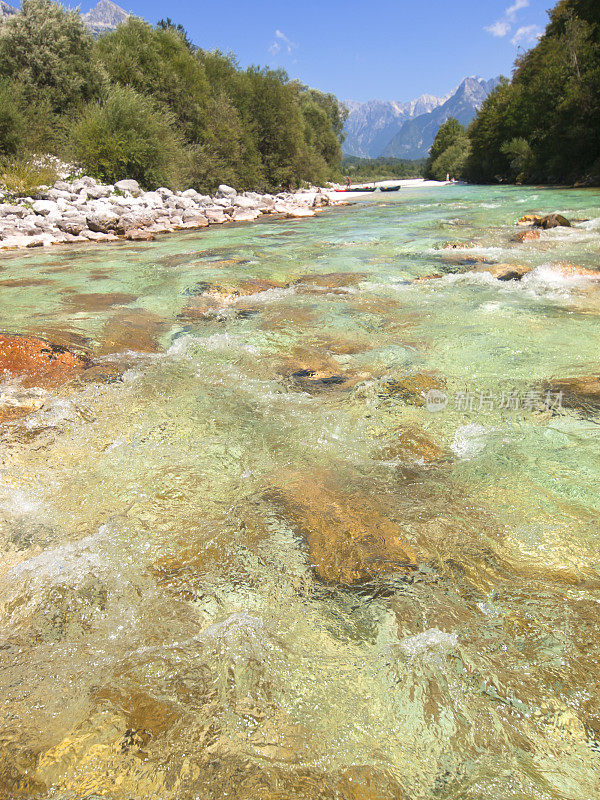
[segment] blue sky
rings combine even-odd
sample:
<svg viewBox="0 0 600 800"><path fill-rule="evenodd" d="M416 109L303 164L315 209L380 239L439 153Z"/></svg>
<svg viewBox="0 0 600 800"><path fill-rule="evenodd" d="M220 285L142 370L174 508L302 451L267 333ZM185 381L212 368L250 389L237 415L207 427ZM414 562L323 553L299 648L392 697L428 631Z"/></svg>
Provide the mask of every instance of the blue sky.
<svg viewBox="0 0 600 800"><path fill-rule="evenodd" d="M218 48L236 53L242 66L257 64L284 67L292 77L345 99L367 100L371 98L408 100L423 93L445 94L467 75L479 75L485 78L510 73L515 56L532 45L547 21L546 9L554 4L553 0L365 0L305 0L298 2L263 0L228 0L224 2L188 0L117 0L125 9L154 23L166 15L185 26L195 44L207 49ZM95 4L95 0L87 0L80 6L84 12Z"/></svg>

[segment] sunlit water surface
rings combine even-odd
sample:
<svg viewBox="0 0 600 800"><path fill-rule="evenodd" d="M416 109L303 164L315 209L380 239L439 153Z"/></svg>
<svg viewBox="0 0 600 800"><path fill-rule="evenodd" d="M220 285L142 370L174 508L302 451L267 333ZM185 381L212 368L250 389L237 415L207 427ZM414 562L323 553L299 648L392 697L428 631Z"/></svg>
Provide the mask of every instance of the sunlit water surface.
<svg viewBox="0 0 600 800"><path fill-rule="evenodd" d="M458 188L407 190L326 212L314 220L271 222L162 238L153 243L29 251L0 257L0 332L40 334L103 359L98 376L39 394L45 405L25 418L0 426L0 798L330 800L589 800L600 795L600 680L599 417L525 402L548 378L598 373L600 293L593 280L561 277L551 266L563 261L599 268L600 214L597 191ZM523 244L514 242L515 220L527 211L556 212L588 221ZM536 266L523 282L505 282L464 271L478 258ZM435 386L449 398L445 410L430 412L421 395ZM519 395L520 408L500 408L502 392ZM250 279L274 282L267 292L241 286ZM206 291L221 292L215 309L207 308ZM475 244L467 249L443 250L445 242ZM433 273L443 278L414 283L412 279Z"/></svg>

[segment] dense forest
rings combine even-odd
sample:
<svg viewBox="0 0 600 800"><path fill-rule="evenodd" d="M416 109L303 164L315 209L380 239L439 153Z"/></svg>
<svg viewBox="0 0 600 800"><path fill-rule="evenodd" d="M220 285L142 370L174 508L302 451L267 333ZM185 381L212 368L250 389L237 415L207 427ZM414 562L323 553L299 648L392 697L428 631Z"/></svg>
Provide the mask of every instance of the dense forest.
<svg viewBox="0 0 600 800"><path fill-rule="evenodd" d="M410 160L388 157L382 157L374 159L363 158L355 156L346 156L343 161L342 168L344 175L350 176L353 182L365 182L401 178L405 179L422 177L423 172L424 160Z"/></svg>
<svg viewBox="0 0 600 800"><path fill-rule="evenodd" d="M125 177L137 179L146 189L161 186L210 190L220 183L261 190L323 182L341 175L341 143L345 110L334 97L290 80L284 71L253 67L242 70L232 56L193 47L183 28L166 19L154 27L133 16L115 30L94 41L82 22L80 15L48 0L23 0L20 13L5 20L0 29L0 170L5 176L25 173L39 154L53 154L103 181L112 182Z"/></svg>
<svg viewBox="0 0 600 800"><path fill-rule="evenodd" d="M538 44L517 60L512 81L504 80L487 99L468 131L470 148L464 171L465 178L477 182L504 181L566 183L600 183L600 12L598 0L561 0L550 13L550 21Z"/></svg>

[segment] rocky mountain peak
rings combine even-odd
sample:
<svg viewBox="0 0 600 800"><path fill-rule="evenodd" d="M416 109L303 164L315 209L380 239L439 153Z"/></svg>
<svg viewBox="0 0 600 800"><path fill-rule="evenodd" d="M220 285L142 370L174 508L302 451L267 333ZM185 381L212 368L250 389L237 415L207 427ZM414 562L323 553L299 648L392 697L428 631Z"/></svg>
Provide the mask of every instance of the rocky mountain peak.
<svg viewBox="0 0 600 800"><path fill-rule="evenodd" d="M6 18L10 16L18 13L18 9L10 5L3 0L0 0L0 22Z"/></svg>
<svg viewBox="0 0 600 800"><path fill-rule="evenodd" d="M365 103L345 102L350 111L345 128L346 138L343 148L346 155L375 158L383 155L411 159L422 158L426 156L440 125L453 115L463 124L468 125L488 95L498 83L498 79L485 80L478 76L467 76L447 96L441 97L425 94L411 101L401 103L390 101L373 100Z"/></svg>
<svg viewBox="0 0 600 800"><path fill-rule="evenodd" d="M114 30L120 24L126 21L131 15L111 0L99 0L96 6L82 16L83 21L95 36L97 36Z"/></svg>

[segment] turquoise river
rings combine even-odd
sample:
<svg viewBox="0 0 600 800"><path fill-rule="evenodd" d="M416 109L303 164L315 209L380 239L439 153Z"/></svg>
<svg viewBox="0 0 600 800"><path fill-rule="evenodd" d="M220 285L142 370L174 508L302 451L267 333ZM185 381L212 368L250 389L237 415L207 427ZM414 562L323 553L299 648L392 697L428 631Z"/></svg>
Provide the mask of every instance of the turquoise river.
<svg viewBox="0 0 600 800"><path fill-rule="evenodd" d="M564 402L556 381L599 375L600 199L597 190L455 187L405 189L325 211L313 219L269 221L166 236L154 242L27 250L0 255L0 333L35 335L89 356L93 366L61 385L34 385L6 372L0 387L0 625L0 799L5 800L589 800L600 797L600 403ZM558 211L576 224L519 243L516 222L523 214ZM498 280L483 269L497 263L532 267L522 280Z"/></svg>

